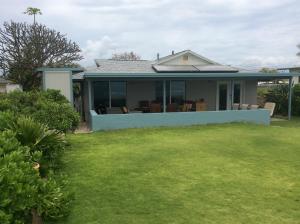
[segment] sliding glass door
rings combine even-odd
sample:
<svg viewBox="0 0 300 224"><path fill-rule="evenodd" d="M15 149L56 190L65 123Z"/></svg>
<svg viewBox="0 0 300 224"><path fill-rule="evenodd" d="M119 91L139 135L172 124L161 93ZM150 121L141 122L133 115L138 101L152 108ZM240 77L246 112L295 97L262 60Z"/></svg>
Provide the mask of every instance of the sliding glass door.
<svg viewBox="0 0 300 224"><path fill-rule="evenodd" d="M231 110L233 104L242 104L243 100L243 82L241 81L221 81L217 82L216 104L216 110Z"/></svg>
<svg viewBox="0 0 300 224"><path fill-rule="evenodd" d="M186 90L186 86L185 81L177 80L175 81L166 81L166 104L175 103L179 105L183 104L185 100ZM156 83L155 90L156 100L162 104L163 102L163 81L157 81Z"/></svg>
<svg viewBox="0 0 300 224"><path fill-rule="evenodd" d="M94 97L94 106L95 108L104 107L108 108L115 107L121 107L126 106L126 82L124 81L97 81L93 83Z"/></svg>
<svg viewBox="0 0 300 224"><path fill-rule="evenodd" d="M216 104L217 110L226 110L230 108L230 87L229 82L218 82L217 87L217 106Z"/></svg>

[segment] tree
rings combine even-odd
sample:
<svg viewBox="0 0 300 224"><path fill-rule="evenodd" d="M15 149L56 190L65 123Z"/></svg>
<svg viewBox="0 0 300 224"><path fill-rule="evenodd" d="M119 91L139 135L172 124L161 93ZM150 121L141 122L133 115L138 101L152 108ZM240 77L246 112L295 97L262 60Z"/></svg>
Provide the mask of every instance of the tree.
<svg viewBox="0 0 300 224"><path fill-rule="evenodd" d="M28 7L24 13L25 14L29 15L33 15L34 19L34 25L36 22L36 16L37 14L42 15L42 13L40 9L31 7Z"/></svg>
<svg viewBox="0 0 300 224"><path fill-rule="evenodd" d="M278 71L276 69L264 67L264 68L261 69L260 72L265 73L277 73Z"/></svg>
<svg viewBox="0 0 300 224"><path fill-rule="evenodd" d="M52 29L47 28L45 25L37 24L31 24L11 22L5 22L0 30L0 68L3 72L3 75L9 77L7 78L22 85L24 90L30 90L40 87L41 79L36 72L36 68L45 66L50 67L60 67L73 66L75 62L80 60L83 58L80 54L81 50L77 44L66 38L66 36Z"/></svg>
<svg viewBox="0 0 300 224"><path fill-rule="evenodd" d="M136 60L140 60L142 58L139 55L133 52L125 52L121 53L116 53L112 55L112 59L117 60L132 60L132 61Z"/></svg>

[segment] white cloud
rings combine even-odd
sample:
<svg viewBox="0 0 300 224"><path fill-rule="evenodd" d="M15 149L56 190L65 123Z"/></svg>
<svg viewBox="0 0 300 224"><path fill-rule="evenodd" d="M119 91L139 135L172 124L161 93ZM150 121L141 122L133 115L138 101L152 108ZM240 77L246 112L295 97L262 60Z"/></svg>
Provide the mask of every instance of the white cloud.
<svg viewBox="0 0 300 224"><path fill-rule="evenodd" d="M32 18L21 13L29 6L40 7L44 15L37 17L39 21L57 30L67 34L67 37L79 43L84 51L85 63L91 63L94 58L101 57L105 58L111 56L111 52L134 51L141 55L143 59L153 59L158 51L162 55L168 54L173 50L177 51L185 49L190 49L222 63L234 65L245 65L252 66L284 64L289 65L297 63L300 59L295 56L297 52L296 45L300 43L300 31L299 27L300 15L300 0L183 0L62 0L45 0L41 1L33 0L22 1L18 0L1 0L0 15L1 13L0 23L11 19L19 21L26 20L31 22Z"/></svg>
<svg viewBox="0 0 300 224"><path fill-rule="evenodd" d="M86 43L85 47L82 49L82 53L84 57L84 59L82 62L83 64L87 64L93 62L94 59L105 58L109 58L114 52L118 47L118 45L114 42L113 42L111 38L107 36L105 36L99 40L87 40Z"/></svg>

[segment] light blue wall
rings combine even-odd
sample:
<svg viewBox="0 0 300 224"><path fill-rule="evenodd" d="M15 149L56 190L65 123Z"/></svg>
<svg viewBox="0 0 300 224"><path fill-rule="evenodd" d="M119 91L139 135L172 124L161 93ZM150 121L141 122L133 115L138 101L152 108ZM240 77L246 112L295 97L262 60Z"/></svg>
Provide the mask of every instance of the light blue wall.
<svg viewBox="0 0 300 224"><path fill-rule="evenodd" d="M183 126L187 125L208 124L226 123L235 122L248 122L260 124L269 125L270 121L269 111L261 109L262 110L242 110L220 111L191 112L160 113L148 113L116 114L98 115L95 111L91 110L90 113L91 117L90 124L92 131L105 130L119 129L134 128L157 127L162 126Z"/></svg>

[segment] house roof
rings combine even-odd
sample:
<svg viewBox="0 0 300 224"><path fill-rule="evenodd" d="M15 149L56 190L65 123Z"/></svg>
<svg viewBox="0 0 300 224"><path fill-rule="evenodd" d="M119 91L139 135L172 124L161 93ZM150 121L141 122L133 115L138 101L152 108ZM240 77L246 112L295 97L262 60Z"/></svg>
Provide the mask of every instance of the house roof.
<svg viewBox="0 0 300 224"><path fill-rule="evenodd" d="M143 72L144 73L155 73L154 69L152 68L153 62L154 61L142 60L123 60L103 59L97 59L95 60L97 67L95 68L87 69L88 72L103 73L118 73L118 72L122 73L126 72L131 73L139 73Z"/></svg>
<svg viewBox="0 0 300 224"><path fill-rule="evenodd" d="M238 69L226 65L222 65L218 63L204 57L190 50L186 50L177 53L166 56L154 61L146 60L124 60L102 59L96 59L95 62L97 67L86 69L86 72L91 73L152 73L175 72L238 72ZM194 61L188 64L181 64L183 63L175 64L168 64L167 62L171 61L179 57L181 57L184 55L192 55L200 62Z"/></svg>

